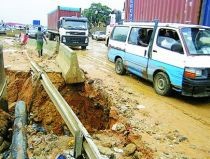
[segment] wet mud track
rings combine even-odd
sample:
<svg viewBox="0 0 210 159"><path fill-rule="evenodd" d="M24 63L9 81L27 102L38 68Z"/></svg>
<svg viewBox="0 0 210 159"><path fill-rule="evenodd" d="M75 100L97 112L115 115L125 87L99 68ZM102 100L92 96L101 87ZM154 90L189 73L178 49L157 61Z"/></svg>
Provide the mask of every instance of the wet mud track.
<svg viewBox="0 0 210 159"><path fill-rule="evenodd" d="M63 83L59 73L50 73L49 75L56 86L68 102L73 105L77 105L74 110L86 128L93 136L94 141L97 145L101 153L109 155L113 153L117 154L117 158L160 158L164 159L183 158L192 158L205 159L210 157L210 124L210 100L207 98L199 98L199 99L184 97L175 92L169 97L158 96L153 89L151 83L137 77L128 73L124 76L117 75L114 70L114 64L107 60L107 48L103 42L98 42L90 40L90 45L86 51L75 49L77 53L80 67L86 72L87 79L86 84L82 86L66 87ZM65 126L59 115L53 107L52 103L48 102L46 94L40 85L40 94L34 102L33 113L33 120L43 123L47 130L51 130L57 134L61 134L65 132ZM19 77L24 77L20 81L16 81L10 95L10 107L14 101L23 97L27 101L31 100L28 92L31 92L32 87L30 85L31 80L22 80L27 76L27 72L22 75L19 73L14 76ZM78 95L70 92L80 92ZM130 148L136 149L133 152ZM47 62L45 61L45 65L47 68ZM23 87L22 91L17 91ZM88 108L93 108L92 112ZM94 112L98 112L96 116ZM81 105L87 105L84 107ZM121 153L123 149L124 153Z"/></svg>
<svg viewBox="0 0 210 159"><path fill-rule="evenodd" d="M108 61L107 56L108 48L104 46L103 42L98 42L92 41L92 44L88 51L82 52L78 51L78 55L81 67L88 72L89 76L93 78L98 78L102 79L106 89L114 99L116 106L120 105L118 111L122 109L121 107L126 105L133 108L131 108L135 115L132 117L126 117L128 121L131 120L131 121L135 120L141 122L138 126L134 124L133 126L145 130L140 133L143 137L141 138L154 150L156 150L155 154L164 158L179 158L183 157L192 158L206 158L210 157L210 140L208 140L210 137L210 98L199 98L185 97L174 91L171 96L167 97L160 96L156 94L151 83L133 75L128 73L124 76L117 75L114 70L114 64ZM176 139L176 132L188 139L178 144L177 145ZM173 137L166 138L171 132ZM135 108L139 106L144 108L139 110ZM161 140L158 139L161 135Z"/></svg>

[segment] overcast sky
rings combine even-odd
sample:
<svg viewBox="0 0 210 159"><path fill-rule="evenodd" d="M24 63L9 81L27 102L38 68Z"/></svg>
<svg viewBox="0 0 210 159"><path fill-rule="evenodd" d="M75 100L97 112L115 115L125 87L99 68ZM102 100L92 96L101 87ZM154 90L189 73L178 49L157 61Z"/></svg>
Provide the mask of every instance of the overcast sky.
<svg viewBox="0 0 210 159"><path fill-rule="evenodd" d="M126 0L0 0L0 21L2 20L5 22L14 22L26 24L32 24L33 19L34 20L39 20L41 21L41 25L47 25L47 14L51 11L55 9L58 5L68 7L75 7L84 9L90 7L91 3L100 3L104 5L106 5L112 9L117 9L121 10L123 9L124 1Z"/></svg>

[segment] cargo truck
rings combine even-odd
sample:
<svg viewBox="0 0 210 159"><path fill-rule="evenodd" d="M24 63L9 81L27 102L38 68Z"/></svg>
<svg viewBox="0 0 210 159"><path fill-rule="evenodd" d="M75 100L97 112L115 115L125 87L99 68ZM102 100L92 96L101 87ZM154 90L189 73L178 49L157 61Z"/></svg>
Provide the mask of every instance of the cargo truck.
<svg viewBox="0 0 210 159"><path fill-rule="evenodd" d="M82 49L86 49L87 46L89 41L88 36L88 22L87 18L83 17L81 17L81 8L76 8L64 7L58 6L58 8L48 14L48 36L49 40L59 39L61 43L63 43L68 46L72 47L73 46L81 46Z"/></svg>

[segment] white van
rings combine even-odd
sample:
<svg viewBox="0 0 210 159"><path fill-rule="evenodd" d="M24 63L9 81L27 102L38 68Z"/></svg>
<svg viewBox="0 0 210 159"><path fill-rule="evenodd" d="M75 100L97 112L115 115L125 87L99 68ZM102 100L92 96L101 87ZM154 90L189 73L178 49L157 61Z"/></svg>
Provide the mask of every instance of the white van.
<svg viewBox="0 0 210 159"><path fill-rule="evenodd" d="M156 22L154 23L133 23L115 26L110 36L109 43L108 59L115 63L115 71L119 74L123 74L127 71L131 72L136 75L153 82L154 88L157 93L161 95L169 95L172 89L181 92L182 95L197 97L203 97L210 96L210 28L205 26L167 23L160 23Z"/></svg>

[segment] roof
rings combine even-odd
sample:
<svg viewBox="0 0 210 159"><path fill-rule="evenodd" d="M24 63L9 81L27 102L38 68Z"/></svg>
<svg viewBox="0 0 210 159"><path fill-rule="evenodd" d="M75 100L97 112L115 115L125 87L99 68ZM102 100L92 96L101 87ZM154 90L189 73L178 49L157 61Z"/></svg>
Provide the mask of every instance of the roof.
<svg viewBox="0 0 210 159"><path fill-rule="evenodd" d="M158 26L161 27L168 27L177 28L190 27L194 27L201 28L199 27L208 28L210 29L210 27L199 25L189 24L173 23L158 23ZM124 24L122 25L117 25L120 26L131 26L129 25L137 26L141 26L139 25L144 26L149 26L153 27L155 23L153 22L124 22Z"/></svg>
<svg viewBox="0 0 210 159"><path fill-rule="evenodd" d="M59 10L66 11L79 12L81 12L81 8L70 7L58 6L57 8L48 13L49 14L51 14Z"/></svg>
<svg viewBox="0 0 210 159"><path fill-rule="evenodd" d="M60 6L60 10L70 11L79 12L81 11L81 8L70 7L66 7Z"/></svg>
<svg viewBox="0 0 210 159"><path fill-rule="evenodd" d="M7 24L5 25L16 26L24 26L24 24L13 22L8 22L4 24Z"/></svg>
<svg viewBox="0 0 210 159"><path fill-rule="evenodd" d="M79 17L73 16L71 17L60 17L60 19L71 20L83 21L87 21L89 20L85 17Z"/></svg>

